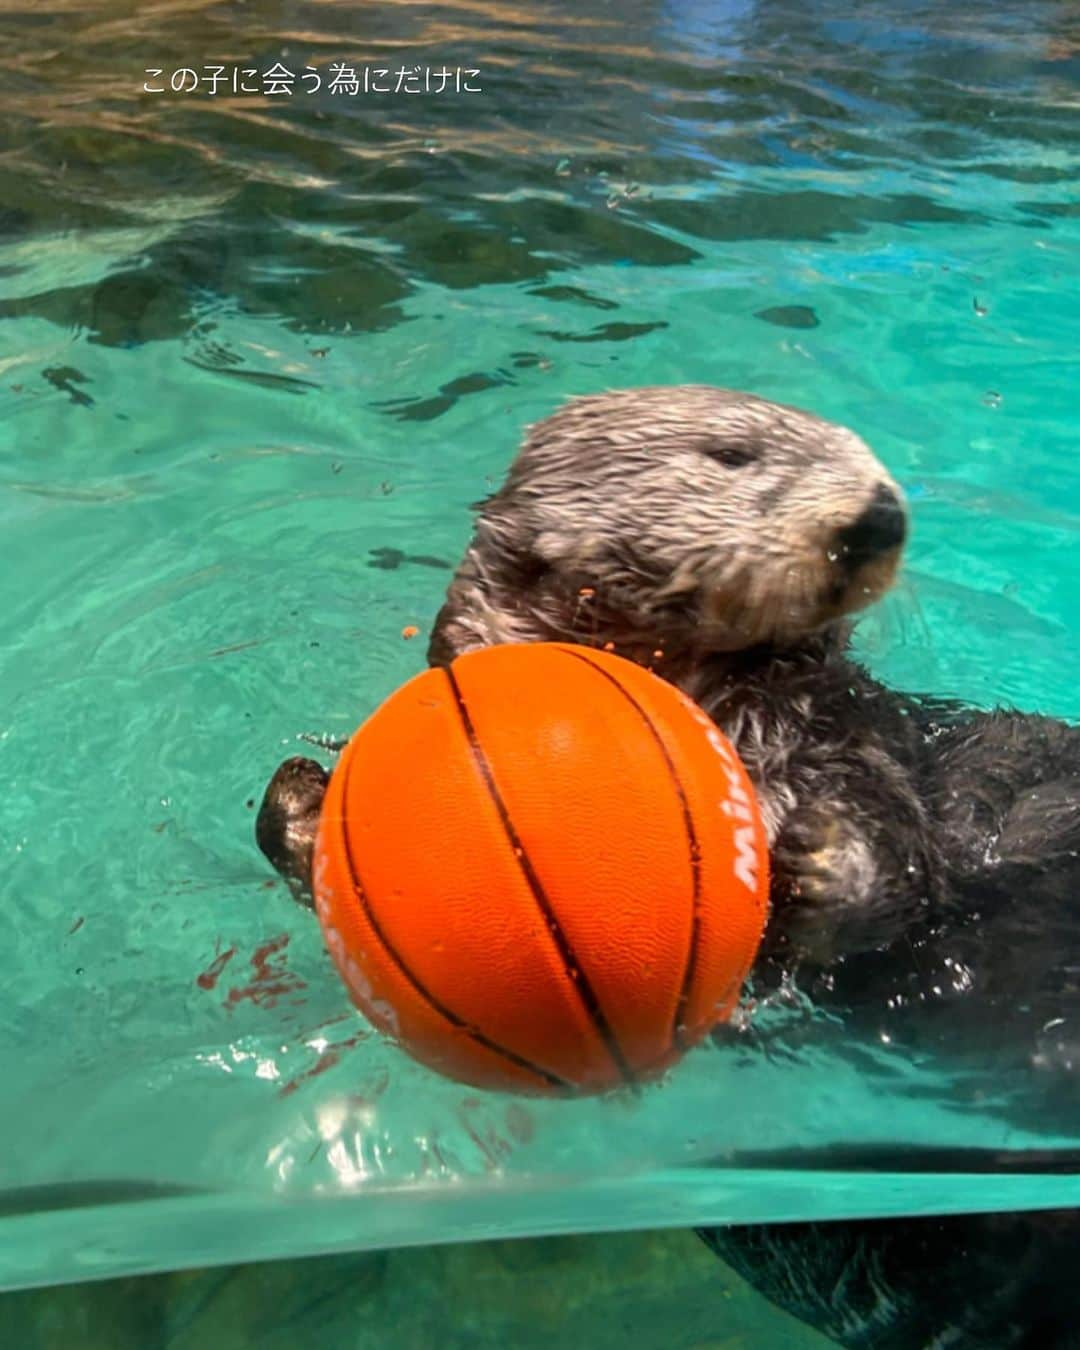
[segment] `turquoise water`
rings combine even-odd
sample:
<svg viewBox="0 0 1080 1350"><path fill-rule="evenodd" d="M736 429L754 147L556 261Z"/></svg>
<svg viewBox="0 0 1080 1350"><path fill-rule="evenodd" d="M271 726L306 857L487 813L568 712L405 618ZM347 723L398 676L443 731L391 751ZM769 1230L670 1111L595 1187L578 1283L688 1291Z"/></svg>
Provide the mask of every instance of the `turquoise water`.
<svg viewBox="0 0 1080 1350"><path fill-rule="evenodd" d="M916 526L903 586L860 630L862 652L880 675L904 687L1080 717L1080 478L1076 472L1077 38L1064 3L957 10L917 4L676 3L119 5L52 1L0 14L0 639L3 643L0 830L10 992L0 1011L0 1283L12 1285L214 1261L477 1236L1080 1202L1075 1179L910 1170L909 1147L1045 1148L1076 1139L958 1108L950 1083L881 1051L860 1073L812 1045L782 1060L701 1050L643 1098L552 1104L470 1093L413 1065L352 1015L313 925L272 879L252 840L253 806L276 763L307 733L343 736L423 661L423 642L469 528L468 506L500 479L523 428L572 393L643 383L713 381L803 405L858 429L911 494ZM229 96L140 93L147 68L195 67L394 65L480 68L481 94ZM877 1172L820 1172L798 1163L837 1141L876 1147Z"/></svg>

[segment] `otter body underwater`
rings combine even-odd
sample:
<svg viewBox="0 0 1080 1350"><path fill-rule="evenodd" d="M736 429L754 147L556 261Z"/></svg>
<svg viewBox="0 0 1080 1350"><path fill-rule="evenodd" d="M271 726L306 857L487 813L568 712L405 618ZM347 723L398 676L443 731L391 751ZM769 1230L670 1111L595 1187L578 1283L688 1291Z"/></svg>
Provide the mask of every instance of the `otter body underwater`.
<svg viewBox="0 0 1080 1350"><path fill-rule="evenodd" d="M492 643L560 640L606 647L653 667L695 699L734 742L758 791L773 858L772 913L754 974L755 993L765 1000L791 987L843 1016L841 1051L858 1042L940 1057L961 1094L1024 1118L1035 1129L1074 1126L1079 1114L1075 1059L1080 959L1080 730L1050 718L904 695L877 683L848 653L849 617L883 595L895 578L909 526L899 486L855 433L802 411L724 389L684 386L630 390L576 399L530 430L502 488L480 506L474 534L435 624L428 655L434 665ZM849 1345L916 1346L933 1308L950 1347L1027 1345L1018 1327L986 1342L962 1330L963 1279L947 1270L948 1237L936 1247L947 1269L896 1260L898 1222L711 1230L708 1240L771 1296ZM281 766L267 789L256 830L261 848L297 891L304 891L326 772L313 761L295 758ZM882 1296L871 1313L821 1300L818 1281L856 1290L855 1266ZM1049 1260L1074 1220L1012 1216ZM986 1234L991 1261L1002 1220L902 1221L960 1226L969 1250ZM871 1276L888 1249L890 1296ZM1042 1326L1039 1345L1070 1344Z"/></svg>

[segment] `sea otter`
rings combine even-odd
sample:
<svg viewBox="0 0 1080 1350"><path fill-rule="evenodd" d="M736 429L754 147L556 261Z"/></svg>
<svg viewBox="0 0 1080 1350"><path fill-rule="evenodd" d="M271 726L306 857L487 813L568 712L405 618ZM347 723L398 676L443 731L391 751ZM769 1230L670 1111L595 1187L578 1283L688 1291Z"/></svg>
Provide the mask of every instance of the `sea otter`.
<svg viewBox="0 0 1080 1350"><path fill-rule="evenodd" d="M434 626L428 660L441 665L470 648L505 641L561 640L608 647L651 666L691 695L733 740L758 790L773 860L772 915L753 979L759 999L790 986L842 1015L843 1045L889 1043L900 1053L940 1054L958 1094L1022 1116L1031 1127L1076 1127L1080 932L1072 907L1080 891L1080 731L1053 719L900 694L877 683L849 653L850 616L882 596L895 577L909 528L901 489L857 434L809 413L729 389L684 386L634 389L578 398L530 430L502 488L480 506L474 534ZM309 760L292 759L271 780L256 827L261 848L302 894L326 772ZM814 1321L813 1307L798 1294L811 1229L771 1228L768 1249L738 1229L714 1231L710 1240L770 1288ZM853 1331L844 1344L923 1344L919 1341L863 1341ZM865 1265L878 1239L852 1246ZM844 1317L822 1325L836 1335ZM844 1225L854 1235L873 1225Z"/></svg>

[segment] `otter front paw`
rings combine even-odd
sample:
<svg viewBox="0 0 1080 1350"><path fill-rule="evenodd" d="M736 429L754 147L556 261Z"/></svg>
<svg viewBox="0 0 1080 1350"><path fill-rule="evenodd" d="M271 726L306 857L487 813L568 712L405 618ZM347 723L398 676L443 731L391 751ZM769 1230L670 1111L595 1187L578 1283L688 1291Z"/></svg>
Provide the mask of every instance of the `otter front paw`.
<svg viewBox="0 0 1080 1350"><path fill-rule="evenodd" d="M312 856L322 803L330 775L317 761L296 755L283 762L275 772L267 787L256 819L255 832L257 845L278 873L284 878L294 898L308 907L313 907L311 880Z"/></svg>
<svg viewBox="0 0 1080 1350"><path fill-rule="evenodd" d="M863 835L855 828L838 816L823 820L815 834L815 847L803 854L793 871L793 893L802 901L812 904L859 903L869 898L874 884L875 872L874 854Z"/></svg>
<svg viewBox="0 0 1080 1350"><path fill-rule="evenodd" d="M774 848L774 894L777 899L771 926L773 939L817 964L828 965L844 946L841 934L875 909L874 899L879 881L872 848L857 827L838 813L826 815L822 812L811 821L801 820L799 830L789 832Z"/></svg>

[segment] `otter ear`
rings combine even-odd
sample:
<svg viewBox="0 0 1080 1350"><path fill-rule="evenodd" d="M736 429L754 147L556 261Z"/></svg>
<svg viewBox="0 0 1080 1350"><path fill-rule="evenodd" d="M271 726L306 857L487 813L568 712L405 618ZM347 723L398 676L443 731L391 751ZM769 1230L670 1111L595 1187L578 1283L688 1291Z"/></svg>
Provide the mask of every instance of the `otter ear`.
<svg viewBox="0 0 1080 1350"><path fill-rule="evenodd" d="M598 536L583 536L575 532L552 530L544 530L535 537L534 553L548 565L571 565L575 567L584 566L597 558L602 552L602 539Z"/></svg>

